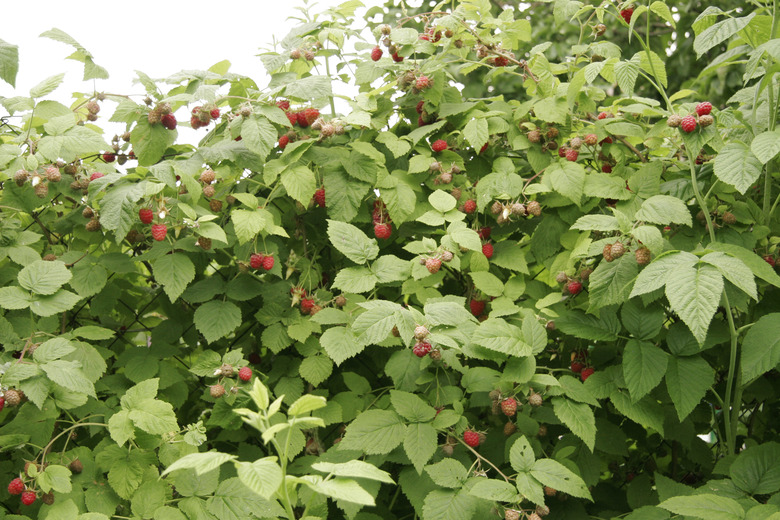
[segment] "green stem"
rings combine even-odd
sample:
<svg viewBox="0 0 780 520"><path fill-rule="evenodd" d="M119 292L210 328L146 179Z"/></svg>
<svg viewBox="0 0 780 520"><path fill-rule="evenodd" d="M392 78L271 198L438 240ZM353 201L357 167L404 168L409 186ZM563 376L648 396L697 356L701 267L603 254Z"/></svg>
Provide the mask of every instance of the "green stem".
<svg viewBox="0 0 780 520"><path fill-rule="evenodd" d="M336 115L335 102L332 93L329 97L330 108L332 116L335 117ZM329 62L329 56L326 56L324 61L325 61L326 74L329 80L331 80L331 76Z"/></svg>

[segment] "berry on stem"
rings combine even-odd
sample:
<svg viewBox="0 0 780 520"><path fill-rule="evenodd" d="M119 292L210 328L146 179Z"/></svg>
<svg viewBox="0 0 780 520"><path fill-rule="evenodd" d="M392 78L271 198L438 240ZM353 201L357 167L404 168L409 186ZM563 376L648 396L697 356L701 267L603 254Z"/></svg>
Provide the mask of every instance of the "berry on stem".
<svg viewBox="0 0 780 520"><path fill-rule="evenodd" d="M570 294L575 295L579 294L582 290L582 286L581 282L577 281L572 281L567 284L567 289Z"/></svg>
<svg viewBox="0 0 780 520"><path fill-rule="evenodd" d="M479 446L480 442L480 437L478 433L472 430L466 430L463 435L463 439L465 443L469 446L473 448Z"/></svg>
<svg viewBox="0 0 780 520"><path fill-rule="evenodd" d="M21 497L21 501L23 504L28 506L33 504L36 500L37 498L37 494L33 491L26 491L22 493Z"/></svg>
<svg viewBox="0 0 780 520"><path fill-rule="evenodd" d="M517 410L517 402L515 398L511 397L504 399L501 403L501 407L502 411L505 415L509 417L514 416Z"/></svg>
<svg viewBox="0 0 780 520"><path fill-rule="evenodd" d="M166 224L154 224L151 228L152 236L155 241L161 241L165 240L167 233L168 229Z"/></svg>
<svg viewBox="0 0 780 520"><path fill-rule="evenodd" d="M376 223L374 227L374 233L377 239L386 239L390 238L392 232L392 228L391 224L387 223Z"/></svg>
<svg viewBox="0 0 780 520"><path fill-rule="evenodd" d="M149 208L143 208L139 210L139 217L140 221L144 224L150 224L153 220L154 216L153 211Z"/></svg>
<svg viewBox="0 0 780 520"><path fill-rule="evenodd" d="M418 357L422 358L430 353L432 349L432 344L425 342L419 342L414 345L413 349L413 353Z"/></svg>
<svg viewBox="0 0 780 520"><path fill-rule="evenodd" d="M442 139L438 139L432 143L431 147L434 152L440 152L445 150L449 147L448 146L446 141Z"/></svg>
<svg viewBox="0 0 780 520"><path fill-rule="evenodd" d="M383 53L382 49L378 46L377 46L372 49L371 54L371 59L376 62L377 61L382 57Z"/></svg>
<svg viewBox="0 0 780 520"><path fill-rule="evenodd" d="M440 269L442 261L439 257L432 257L425 260L425 266L431 274L437 273Z"/></svg>
<svg viewBox="0 0 780 520"><path fill-rule="evenodd" d="M482 300L478 300L472 299L469 303L471 313L475 316L480 316L484 311L486 304L486 302Z"/></svg>
<svg viewBox="0 0 780 520"><path fill-rule="evenodd" d="M580 374L581 379L583 382L587 380L595 371L592 367L583 368Z"/></svg>
<svg viewBox="0 0 780 520"><path fill-rule="evenodd" d="M487 243L482 245L482 252L485 256L486 258L491 259L494 253L494 247L491 243Z"/></svg>
<svg viewBox="0 0 780 520"><path fill-rule="evenodd" d="M264 270L269 271L273 268L275 261L274 256L272 255L266 255L262 260L262 266Z"/></svg>
<svg viewBox="0 0 780 520"><path fill-rule="evenodd" d="M681 128L684 132L689 133L693 132L696 129L697 125L696 119L691 115L689 115L682 118L680 125Z"/></svg>
<svg viewBox="0 0 780 520"><path fill-rule="evenodd" d="M240 380L246 382L250 380L252 376L252 370L249 366L245 366L240 369L239 370L238 375Z"/></svg>
<svg viewBox="0 0 780 520"><path fill-rule="evenodd" d="M258 269L262 267L264 259L264 255L256 253L255 253L250 256L250 266L254 269Z"/></svg>
<svg viewBox="0 0 780 520"><path fill-rule="evenodd" d="M711 113L713 107L712 107L711 103L707 102L703 102L698 104L695 108L696 112L699 116L708 115Z"/></svg>
<svg viewBox="0 0 780 520"><path fill-rule="evenodd" d="M464 212L468 214L472 214L476 211L477 207L476 201L473 199L469 199L464 202L463 208Z"/></svg>
<svg viewBox="0 0 780 520"><path fill-rule="evenodd" d="M25 486L21 478L17 477L10 482L8 486L8 492L12 495L17 495L21 494L24 490Z"/></svg>

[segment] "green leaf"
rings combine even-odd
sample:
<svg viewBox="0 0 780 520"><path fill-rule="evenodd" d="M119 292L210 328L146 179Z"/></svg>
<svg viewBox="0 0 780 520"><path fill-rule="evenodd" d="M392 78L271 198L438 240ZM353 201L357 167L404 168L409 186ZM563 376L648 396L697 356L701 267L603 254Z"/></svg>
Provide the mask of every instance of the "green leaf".
<svg viewBox="0 0 780 520"><path fill-rule="evenodd" d="M325 480L321 477L316 475L306 475L300 479L313 490L320 494L330 497L337 500L350 502L362 505L373 506L375 505L374 497L364 489L354 480L340 477L337 477L329 480Z"/></svg>
<svg viewBox="0 0 780 520"><path fill-rule="evenodd" d="M663 254L657 258L640 272L629 296L630 298L651 292L664 287L671 275L678 270L683 269L690 268L698 262L698 257L690 253L682 251L674 251Z"/></svg>
<svg viewBox="0 0 780 520"><path fill-rule="evenodd" d="M299 372L302 378L315 387L326 381L333 371L333 361L328 356L320 355L305 357L299 368Z"/></svg>
<svg viewBox="0 0 780 520"><path fill-rule="evenodd" d="M632 299L623 304L621 311L621 320L624 326L632 336L640 340L652 340L661 330L666 319L666 316L662 309L656 306L652 306L648 308L643 307L638 301L638 299Z"/></svg>
<svg viewBox="0 0 780 520"><path fill-rule="evenodd" d="M58 493L66 494L71 492L72 488L71 479L71 471L66 467L58 465L47 465L36 478L36 482L44 492L54 491Z"/></svg>
<svg viewBox="0 0 780 520"><path fill-rule="evenodd" d="M412 423L407 426L403 441L404 450L419 474L423 471L424 467L437 450L437 432L430 424L422 423Z"/></svg>
<svg viewBox="0 0 780 520"><path fill-rule="evenodd" d="M468 477L468 471L459 461L446 458L436 463L425 467L426 472L437 485L448 488L459 488L464 484Z"/></svg>
<svg viewBox="0 0 780 520"><path fill-rule="evenodd" d="M689 328L700 345L704 343L709 325L718 307L723 289L723 279L717 268L707 264L694 267L682 267L670 273L666 286L666 295L672 308Z"/></svg>
<svg viewBox="0 0 780 520"><path fill-rule="evenodd" d="M64 73L60 73L47 78L35 86L30 91L30 97L35 98L43 97L52 92L62 83L65 75Z"/></svg>
<svg viewBox="0 0 780 520"><path fill-rule="evenodd" d="M152 517L157 509L164 506L166 498L166 494L169 490L165 483L155 479L152 479L141 484L134 494L131 500L131 509L134 515L144 518L148 518Z"/></svg>
<svg viewBox="0 0 780 520"><path fill-rule="evenodd" d="M377 276L373 274L369 268L365 267L351 267L340 270L333 282L333 287L349 293L361 293L371 291L375 287L378 280Z"/></svg>
<svg viewBox="0 0 780 520"><path fill-rule="evenodd" d="M277 140L277 132L273 125L264 117L254 114L243 120L241 127L241 133L242 141L248 149L259 156L263 159L267 157Z"/></svg>
<svg viewBox="0 0 780 520"><path fill-rule="evenodd" d="M480 479L467 491L470 495L487 500L502 502L512 502L516 501L518 493L517 489L511 484L503 480L493 479Z"/></svg>
<svg viewBox="0 0 780 520"><path fill-rule="evenodd" d="M95 131L87 127L81 126L75 126L62 135L50 135L42 137L38 144L38 151L42 154L50 161L54 162L61 158L67 162L73 161L79 156L84 156L97 153L108 148L108 146L100 135Z"/></svg>
<svg viewBox="0 0 780 520"><path fill-rule="evenodd" d="M98 264L92 264L81 262L72 267L73 277L70 282L71 287L77 292L80 297L87 298L96 294L104 288L108 279L108 272L104 267Z"/></svg>
<svg viewBox="0 0 780 520"><path fill-rule="evenodd" d="M488 123L485 118L474 118L467 122L463 130L463 135L471 147L475 150L479 151L489 138Z"/></svg>
<svg viewBox="0 0 780 520"><path fill-rule="evenodd" d="M62 289L51 295L33 295L30 304L30 309L37 315L46 317L72 309L81 298L72 292Z"/></svg>
<svg viewBox="0 0 780 520"><path fill-rule="evenodd" d="M614 65L614 71L617 82L621 90L629 97L633 96L633 92L636 80L639 74L639 58L635 55L631 61L620 61Z"/></svg>
<svg viewBox="0 0 780 520"><path fill-rule="evenodd" d="M54 360L40 366L44 371L50 380L67 389L94 397L96 397L94 386L92 382L86 378L80 367L80 363L74 361L58 360Z"/></svg>
<svg viewBox="0 0 780 520"><path fill-rule="evenodd" d="M345 477L363 478L391 484L395 484L389 473L378 468L372 464L359 460L351 460L343 463L319 462L312 464L312 469L328 474Z"/></svg>
<svg viewBox="0 0 780 520"><path fill-rule="evenodd" d="M685 225L690 227L692 223L690 212L684 202L679 198L667 195L655 195L645 200L635 216L635 220L649 222L662 225L677 224Z"/></svg>
<svg viewBox="0 0 780 520"><path fill-rule="evenodd" d="M751 447L739 454L729 467L729 475L736 486L750 495L766 495L774 493L780 490L780 444L773 442Z"/></svg>
<svg viewBox="0 0 780 520"><path fill-rule="evenodd" d="M534 464L529 473L540 482L545 485L573 496L587 499L592 501L591 496L583 480L577 475L560 463L552 459L538 459Z"/></svg>
<svg viewBox="0 0 780 520"><path fill-rule="evenodd" d="M301 165L287 167L282 173L280 179L288 194L295 200L307 207L317 189L317 182L314 174L308 167Z"/></svg>
<svg viewBox="0 0 780 520"><path fill-rule="evenodd" d="M470 228L463 227L463 223L459 222L453 222L448 228L448 232L450 236L460 247L464 247L473 251L481 251L482 244L477 232ZM496 249L498 249L500 245L512 245L508 242L502 242L496 245ZM495 251L494 255L498 252L499 251Z"/></svg>
<svg viewBox="0 0 780 520"><path fill-rule="evenodd" d="M41 34L40 37L46 37L66 44L74 47L76 51L66 58L84 63L84 74L82 79L85 81L93 79L107 79L109 76L108 72L102 67L94 63L92 54L75 40L63 31L56 28L54 28Z"/></svg>
<svg viewBox="0 0 780 520"><path fill-rule="evenodd" d="M597 309L608 305L619 304L627 300L632 288L632 283L640 269L633 254L627 254L612 262L601 262L589 277L590 304L592 309Z"/></svg>
<svg viewBox="0 0 780 520"><path fill-rule="evenodd" d="M544 174L550 179L553 189L579 206L583 193L586 175L583 166L577 163L566 161L552 162Z"/></svg>
<svg viewBox="0 0 780 520"><path fill-rule="evenodd" d="M504 290L504 285L499 278L491 273L484 271L474 272L469 273L477 289L484 293L486 295L496 297L502 295Z"/></svg>
<svg viewBox="0 0 780 520"><path fill-rule="evenodd" d="M516 479L516 485L518 492L532 502L539 505L544 505L545 501L545 497L542 484L528 473L522 472L517 474Z"/></svg>
<svg viewBox="0 0 780 520"><path fill-rule="evenodd" d="M756 136L752 141L750 149L755 156L762 164L766 164L776 156L780 151L780 131L776 130L774 131L766 131Z"/></svg>
<svg viewBox="0 0 780 520"><path fill-rule="evenodd" d="M31 303L32 299L29 293L25 291L20 287L16 286L6 287L0 288L0 307L11 310L22 309L29 307Z"/></svg>
<svg viewBox="0 0 780 520"><path fill-rule="evenodd" d="M276 457L267 457L251 462L237 462L237 471L238 477L244 485L251 490L261 496L267 499L271 499L283 482L283 474Z"/></svg>
<svg viewBox="0 0 780 520"><path fill-rule="evenodd" d="M137 427L146 432L155 435L163 435L178 431L179 428L173 408L171 404L160 400L150 398L144 400L136 406L130 409L129 417Z"/></svg>
<svg viewBox="0 0 780 520"><path fill-rule="evenodd" d="M450 194L443 190L435 190L428 196L428 200L433 207L438 211L442 213L445 213L455 208L457 204L457 200Z"/></svg>
<svg viewBox="0 0 780 520"><path fill-rule="evenodd" d="M411 265L408 260L403 260L393 255L385 255L378 258L371 268L372 272L376 275L379 283L387 283L405 281L409 278L411 271Z"/></svg>
<svg viewBox="0 0 780 520"><path fill-rule="evenodd" d="M175 142L177 131L168 130L160 124L149 124L146 118L141 118L131 132L131 141L134 152L136 154L139 166L150 166L158 162L162 157L166 149Z"/></svg>
<svg viewBox="0 0 780 520"><path fill-rule="evenodd" d="M622 367L625 380L631 394L631 398L635 402L643 397L659 384L665 373L669 355L651 343L634 340L630 340L625 347Z"/></svg>
<svg viewBox="0 0 780 520"><path fill-rule="evenodd" d="M424 500L422 516L425 520L471 520L474 516L477 505L477 499L469 495L463 491L459 492L443 490L434 490L427 494Z"/></svg>
<svg viewBox="0 0 780 520"><path fill-rule="evenodd" d="M512 468L518 472L523 473L530 471L533 466L536 459L535 460L534 452L525 436L519 438L513 443L509 453L509 461Z"/></svg>
<svg viewBox="0 0 780 520"><path fill-rule="evenodd" d="M233 302L225 301L213 300L202 305L194 312L194 322L197 329L205 338L207 342L212 343L219 339L228 335L241 325L241 311Z"/></svg>
<svg viewBox="0 0 780 520"><path fill-rule="evenodd" d="M363 231L356 227L350 224L333 220L328 220L328 236L334 247L351 260L358 264L363 264L376 258L379 252L379 248L375 239L369 239Z"/></svg>
<svg viewBox="0 0 780 520"><path fill-rule="evenodd" d="M368 454L384 454L388 453L401 443L404 437L405 427L400 417L395 412L383 410L369 410L359 414L355 420L348 426L344 437L340 444L342 449L352 449L361 450Z"/></svg>
<svg viewBox="0 0 780 520"><path fill-rule="evenodd" d="M526 343L521 329L499 318L489 318L481 323L472 336L472 342L494 351L517 357L523 357L532 355L532 347Z"/></svg>
<svg viewBox="0 0 780 520"><path fill-rule="evenodd" d="M20 285L26 289L41 295L49 295L53 294L71 279L72 275L63 262L59 261L47 261L39 260L23 268L18 276Z"/></svg>
<svg viewBox="0 0 780 520"><path fill-rule="evenodd" d="M152 265L155 278L158 282L162 284L165 292L172 303L176 301L195 277L195 268L191 260L184 253L172 253L174 254L164 255L155 260Z"/></svg>
<svg viewBox="0 0 780 520"><path fill-rule="evenodd" d="M615 231L619 230L619 225L617 220L614 216L606 215L584 215L577 220L571 227L571 229L582 230L605 231Z"/></svg>
<svg viewBox="0 0 780 520"><path fill-rule="evenodd" d="M309 394L306 394L297 399L288 409L288 416L298 416L306 414L318 409L325 407L327 403L325 398L321 396L317 396Z"/></svg>
<svg viewBox="0 0 780 520"><path fill-rule="evenodd" d="M320 338L320 342L328 355L336 365L339 365L347 359L353 357L365 349L365 345L357 342L356 338L353 332L345 327L333 327L326 330Z"/></svg>
<svg viewBox="0 0 780 520"><path fill-rule="evenodd" d="M350 222L357 216L359 208L371 185L350 178L341 170L332 170L328 169L323 174L323 182L326 191L328 215L337 221ZM385 193L383 189L383 197Z"/></svg>
<svg viewBox="0 0 780 520"><path fill-rule="evenodd" d="M40 344L35 350L33 354L33 359L39 363L44 363L61 358L74 351L75 351L75 347L65 338L60 337L48 340Z"/></svg>
<svg viewBox="0 0 780 520"><path fill-rule="evenodd" d="M728 18L709 27L697 35L694 41L693 47L697 54L698 59L705 53L712 48L735 35L748 25L757 13L753 12L746 16L738 18Z"/></svg>
<svg viewBox="0 0 780 520"><path fill-rule="evenodd" d="M390 390L390 396L391 402L396 412L406 419L411 422L427 422L432 420L436 415L436 410L424 401L418 396L414 394L397 390Z"/></svg>
<svg viewBox="0 0 780 520"><path fill-rule="evenodd" d="M780 362L780 313L773 313L764 316L757 320L753 326L747 331L742 344L741 363L742 376L745 381L751 381L776 367Z"/></svg>
<svg viewBox="0 0 780 520"><path fill-rule="evenodd" d="M201 475L205 474L219 467L226 462L237 460L237 456L233 455L217 452L207 452L203 453L194 453L186 455L168 466L168 468L162 472L161 477L174 471L185 469L194 469L197 475Z"/></svg>
<svg viewBox="0 0 780 520"><path fill-rule="evenodd" d="M635 402L630 399L627 393L621 390L616 390L611 392L610 399L617 410L629 419L647 428L651 428L657 431L663 435L664 429L664 412L660 405L655 401L647 397Z"/></svg>
<svg viewBox="0 0 780 520"><path fill-rule="evenodd" d="M100 203L100 223L105 229L115 231L115 239L117 244L121 243L129 231L136 223L137 202L145 195L145 183L121 183L108 190Z"/></svg>
<svg viewBox="0 0 780 520"><path fill-rule="evenodd" d="M722 181L733 186L743 195L756 181L760 177L763 168L762 163L750 150L747 145L738 141L727 143L720 151L714 161L713 167L715 175Z"/></svg>
<svg viewBox="0 0 780 520"><path fill-rule="evenodd" d="M663 87L668 87L665 63L654 51L640 51L636 54L639 57L640 67L649 75L653 76L660 82ZM649 52L651 58L648 58L648 52Z"/></svg>
<svg viewBox="0 0 780 520"><path fill-rule="evenodd" d="M615 314L610 314L602 310L600 319L592 315L587 315L580 311L572 310L562 315L555 320L556 328L567 334L595 341L613 341L617 338L620 331L620 325Z"/></svg>
<svg viewBox="0 0 780 520"><path fill-rule="evenodd" d="M221 520L245 520L254 516L262 518L274 518L286 515L276 501L267 501L247 488L238 478L230 478L221 482L215 493L208 503L208 511L217 518ZM213 520L209 518L203 520Z"/></svg>
<svg viewBox="0 0 780 520"><path fill-rule="evenodd" d="M11 85L14 88L18 71L19 62L18 51L18 46L11 44L0 39L0 79Z"/></svg>
<svg viewBox="0 0 780 520"><path fill-rule="evenodd" d="M714 266L718 269L722 276L754 299L758 301L757 289L752 271L739 259L725 254L721 252L709 253L701 257L700 261Z"/></svg>
<svg viewBox="0 0 780 520"><path fill-rule="evenodd" d="M231 219L234 225L234 229L240 245L254 240L258 233L266 228L268 223L265 215L262 211L258 210L234 209L231 213Z"/></svg>
<svg viewBox="0 0 780 520"><path fill-rule="evenodd" d="M576 436L580 438L592 452L595 446L596 432L595 417L591 407L583 403L576 403L568 399L556 397L552 399L555 414Z"/></svg>
<svg viewBox="0 0 780 520"><path fill-rule="evenodd" d="M707 245L708 249L720 251L724 252L739 259L749 267L755 276L780 288L780 277L768 263L762 258L753 252L743 247L732 244L728 244L717 242L713 242Z"/></svg>
<svg viewBox="0 0 780 520"><path fill-rule="evenodd" d="M129 416L130 412L123 409L111 416L108 422L109 433L112 440L122 447L127 441L135 438L134 424L133 423Z"/></svg>
<svg viewBox="0 0 780 520"><path fill-rule="evenodd" d="M723 496L705 493L691 496L680 496L669 498L658 505L660 507L668 510L675 514L689 516L706 520L741 520L745 518L745 512L741 505L733 499Z"/></svg>

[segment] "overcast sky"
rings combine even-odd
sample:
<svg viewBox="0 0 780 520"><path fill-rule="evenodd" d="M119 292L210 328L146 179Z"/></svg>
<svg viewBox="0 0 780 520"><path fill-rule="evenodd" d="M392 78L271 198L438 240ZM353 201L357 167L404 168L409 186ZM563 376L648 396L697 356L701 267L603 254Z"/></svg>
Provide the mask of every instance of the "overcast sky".
<svg viewBox="0 0 780 520"><path fill-rule="evenodd" d="M125 94L143 93L143 88L132 84L137 69L154 78L164 77L184 69L206 69L217 62L227 59L232 63L231 71L252 77L262 86L268 81L258 55L261 48L271 48L274 37L279 41L298 22L287 20L289 16L300 16L300 12L294 8L304 6L303 0L224 0L207 2L199 0L127 0L123 2L100 0L43 0L33 3L5 0L2 6L4 24L0 28L0 39L19 46L20 66L15 89L0 80L0 96L29 95L30 88L51 75L66 72L65 82L49 97L70 105L70 92L93 92L93 83L82 81L83 64L66 58L73 50L71 46L46 38L39 38L40 33L55 28L63 30L93 54L95 62L109 71L109 80L96 80L94 87L97 91ZM342 0L319 0L314 7L315 12L340 4ZM361 0L368 7L383 4L378 0Z"/></svg>

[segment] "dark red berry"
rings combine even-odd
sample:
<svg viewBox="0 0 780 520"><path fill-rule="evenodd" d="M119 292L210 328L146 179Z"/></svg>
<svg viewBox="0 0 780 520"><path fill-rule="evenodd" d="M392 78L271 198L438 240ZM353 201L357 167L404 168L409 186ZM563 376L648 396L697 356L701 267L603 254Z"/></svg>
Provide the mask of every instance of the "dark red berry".
<svg viewBox="0 0 780 520"><path fill-rule="evenodd" d="M262 266L264 270L269 271L273 268L275 261L275 260L273 255L268 255L263 258L262 262Z"/></svg>
<svg viewBox="0 0 780 520"><path fill-rule="evenodd" d="M489 259L491 259L494 253L494 247L491 243L487 243L482 245L482 253Z"/></svg>
<svg viewBox="0 0 780 520"><path fill-rule="evenodd" d="M325 207L326 205L325 190L324 188L320 188L315 192L314 197L314 201L317 206L321 207Z"/></svg>
<svg viewBox="0 0 780 520"><path fill-rule="evenodd" d="M587 380L595 371L592 367L583 368L580 374L581 379L583 382Z"/></svg>
<svg viewBox="0 0 780 520"><path fill-rule="evenodd" d="M377 223L374 227L374 231L376 238L382 239L386 239L390 238L392 232L392 228L391 224L387 223Z"/></svg>
<svg viewBox="0 0 780 520"><path fill-rule="evenodd" d="M169 113L162 116L161 121L162 125L169 130L173 130L177 127L177 122L176 118L173 114Z"/></svg>
<svg viewBox="0 0 780 520"><path fill-rule="evenodd" d="M712 107L711 103L707 102L702 102L697 105L695 111L696 109L696 112L699 116L708 115L711 113L713 107Z"/></svg>
<svg viewBox="0 0 780 520"><path fill-rule="evenodd" d="M464 432L463 437L464 442L469 446L473 448L479 446L480 442L480 437L478 433L472 430L468 430Z"/></svg>
<svg viewBox="0 0 780 520"><path fill-rule="evenodd" d="M378 46L377 46L372 49L371 54L371 59L376 62L377 61L382 57L383 53L382 49Z"/></svg>
<svg viewBox="0 0 780 520"><path fill-rule="evenodd" d="M572 281L567 284L567 289L570 294L575 295L579 294L582 290L582 285L580 282L576 281Z"/></svg>
<svg viewBox="0 0 780 520"><path fill-rule="evenodd" d="M23 482L20 478L15 478L9 483L8 488L8 492L12 495L17 495L21 494L24 490L25 486Z"/></svg>
<svg viewBox="0 0 780 520"><path fill-rule="evenodd" d="M477 207L476 201L473 199L469 199L465 201L463 208L465 213L470 214L474 213L476 211Z"/></svg>
<svg viewBox="0 0 780 520"><path fill-rule="evenodd" d="M440 139L435 141L434 142L431 146L432 150L435 152L440 152L446 150L448 147L447 142L444 140Z"/></svg>
<svg viewBox="0 0 780 520"><path fill-rule="evenodd" d="M264 255L255 253L250 256L250 266L254 269L259 269L262 267L264 259Z"/></svg>
<svg viewBox="0 0 780 520"><path fill-rule="evenodd" d="M210 115L212 119L218 119L220 116L220 111L218 108L214 108L210 111Z"/></svg>
<svg viewBox="0 0 780 520"><path fill-rule="evenodd" d="M37 497L36 493L33 491L26 491L22 493L21 500L23 504L28 506L31 505L36 501Z"/></svg>
<svg viewBox="0 0 780 520"><path fill-rule="evenodd" d="M239 369L238 375L240 380L246 382L250 380L252 376L252 371L250 367L246 366Z"/></svg>
<svg viewBox="0 0 780 520"><path fill-rule="evenodd" d="M149 208L143 208L139 210L139 217L140 221L144 224L150 224L153 220L154 216L153 211Z"/></svg>
<svg viewBox="0 0 780 520"><path fill-rule="evenodd" d="M471 299L469 303L471 313L475 316L480 316L484 311L486 304L486 302L482 300L477 300Z"/></svg>
<svg viewBox="0 0 780 520"><path fill-rule="evenodd" d="M688 133L693 132L696 128L697 124L696 119L691 115L683 117L680 126L684 132Z"/></svg>

